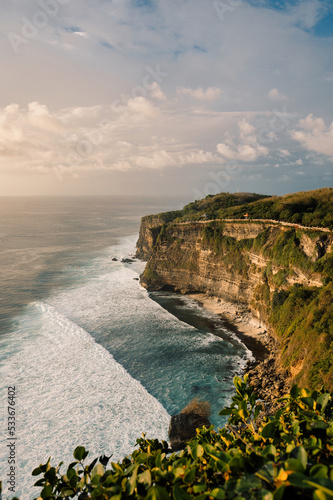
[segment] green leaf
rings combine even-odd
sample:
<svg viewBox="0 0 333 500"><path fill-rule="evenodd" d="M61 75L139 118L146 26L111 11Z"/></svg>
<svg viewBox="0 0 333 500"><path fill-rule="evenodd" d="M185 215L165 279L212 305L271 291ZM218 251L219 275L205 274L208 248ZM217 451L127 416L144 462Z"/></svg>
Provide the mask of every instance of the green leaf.
<svg viewBox="0 0 333 500"><path fill-rule="evenodd" d="M196 460L204 454L204 449L202 445L198 444L191 448L191 454L195 461Z"/></svg>
<svg viewBox="0 0 333 500"><path fill-rule="evenodd" d="M274 492L273 499L276 500L282 500L284 495L284 491L287 485L283 484Z"/></svg>
<svg viewBox="0 0 333 500"><path fill-rule="evenodd" d="M41 492L40 496L41 496L42 499L45 499L51 495L52 493L53 488L52 485L46 485Z"/></svg>
<svg viewBox="0 0 333 500"><path fill-rule="evenodd" d="M266 438L265 439L273 437L276 429L277 424L276 421L271 421L273 422L270 422L264 426L261 432L262 437Z"/></svg>
<svg viewBox="0 0 333 500"><path fill-rule="evenodd" d="M298 472L302 472L305 471L305 468L300 460L293 458L289 458L284 464L284 466L285 470L289 470Z"/></svg>
<svg viewBox="0 0 333 500"><path fill-rule="evenodd" d="M297 384L294 384L291 389L290 391L290 395L292 399L297 399L297 398L299 394L299 389Z"/></svg>
<svg viewBox="0 0 333 500"><path fill-rule="evenodd" d="M127 482L126 487L126 493L131 496L134 492L137 484L137 475L139 467L139 465L136 465L135 469L134 469L132 474L130 478Z"/></svg>
<svg viewBox="0 0 333 500"><path fill-rule="evenodd" d="M315 490L313 494L313 500L328 500L328 498L324 492L320 490Z"/></svg>
<svg viewBox="0 0 333 500"><path fill-rule="evenodd" d="M69 481L74 475L75 477L76 473L75 469L71 468L72 469L68 469L67 474L66 474Z"/></svg>
<svg viewBox="0 0 333 500"><path fill-rule="evenodd" d="M231 415L233 412L231 408L224 408L226 409L222 409L218 414L223 416L226 415Z"/></svg>
<svg viewBox="0 0 333 500"><path fill-rule="evenodd" d="M177 485L176 484L173 488L172 492L174 500L191 500L191 496L184 490Z"/></svg>
<svg viewBox="0 0 333 500"><path fill-rule="evenodd" d="M43 478L39 479L35 484L34 482L34 486L39 486L37 487L42 486L44 485L46 480L44 479L46 478Z"/></svg>
<svg viewBox="0 0 333 500"><path fill-rule="evenodd" d="M81 446L78 446L74 451L73 455L76 460L81 461L83 458L86 452L85 448Z"/></svg>
<svg viewBox="0 0 333 500"><path fill-rule="evenodd" d="M306 483L315 488L320 490L326 494L333 498L333 481L329 479L324 479L319 478L317 479L311 478L306 481Z"/></svg>
<svg viewBox="0 0 333 500"><path fill-rule="evenodd" d="M322 464L317 464L310 468L310 476L313 478L328 478L328 468L326 465Z"/></svg>
<svg viewBox="0 0 333 500"><path fill-rule="evenodd" d="M209 492L209 496L220 500L224 500L226 498L224 490L220 488L216 488Z"/></svg>
<svg viewBox="0 0 333 500"><path fill-rule="evenodd" d="M309 397L302 397L301 400L308 408L313 409L314 409L314 404L315 402L313 398Z"/></svg>
<svg viewBox="0 0 333 500"><path fill-rule="evenodd" d="M274 445L270 444L271 445L266 446L262 453L263 453L264 456L270 456L274 458L275 460L277 453L277 451Z"/></svg>
<svg viewBox="0 0 333 500"><path fill-rule="evenodd" d="M307 466L308 457L307 453L304 447L303 446L299 446L297 447L296 447L291 451L290 456L299 460L302 465L305 470Z"/></svg>
<svg viewBox="0 0 333 500"><path fill-rule="evenodd" d="M42 471L40 467L35 468L32 472L32 476L36 476L42 473Z"/></svg>
<svg viewBox="0 0 333 500"><path fill-rule="evenodd" d="M263 406L261 405L257 405L254 410L254 419L256 420L258 417L260 413L263 409Z"/></svg>
<svg viewBox="0 0 333 500"><path fill-rule="evenodd" d="M327 423L321 420L319 420L315 422L314 423L312 427L316 429L327 429L329 427Z"/></svg>
<svg viewBox="0 0 333 500"><path fill-rule="evenodd" d="M166 489L158 485L155 485L150 488L146 497L145 496L145 500L170 500L170 497Z"/></svg>
<svg viewBox="0 0 333 500"><path fill-rule="evenodd" d="M330 399L330 394L328 393L323 393L325 394L321 394L317 400L317 404L321 405L321 412L325 412L324 411Z"/></svg>
<svg viewBox="0 0 333 500"><path fill-rule="evenodd" d="M123 470L117 463L113 462L111 462L112 467L114 471L118 474L122 476L123 474Z"/></svg>
<svg viewBox="0 0 333 500"><path fill-rule="evenodd" d="M188 471L184 477L184 482L188 484L192 483L194 480L196 476L196 467L193 467Z"/></svg>
<svg viewBox="0 0 333 500"><path fill-rule="evenodd" d="M105 471L105 470L102 464L100 463L98 463L93 469L91 473L91 476L94 477L96 475L103 476Z"/></svg>
<svg viewBox="0 0 333 500"><path fill-rule="evenodd" d="M151 486L152 481L151 474L149 470L145 470L145 471L140 474L139 473L138 480L139 482L147 485L148 487Z"/></svg>
<svg viewBox="0 0 333 500"><path fill-rule="evenodd" d="M61 490L61 493L66 496L74 495L75 493L76 492L72 489L69 489L66 487Z"/></svg>
<svg viewBox="0 0 333 500"><path fill-rule="evenodd" d="M242 409L238 411L238 414L242 419L246 420L248 418L249 414L246 410L245 410Z"/></svg>
<svg viewBox="0 0 333 500"><path fill-rule="evenodd" d="M309 488L309 485L308 485L304 482L309 478L303 474L299 472L294 472L288 476L288 480L290 483L292 485L298 488Z"/></svg>
<svg viewBox="0 0 333 500"><path fill-rule="evenodd" d="M234 386L235 386L237 390L238 389L242 386L243 382L241 378L239 376L235 376L233 380Z"/></svg>
<svg viewBox="0 0 333 500"><path fill-rule="evenodd" d="M199 493L205 491L207 488L206 484L195 484L197 485L193 485L193 492L195 493Z"/></svg>

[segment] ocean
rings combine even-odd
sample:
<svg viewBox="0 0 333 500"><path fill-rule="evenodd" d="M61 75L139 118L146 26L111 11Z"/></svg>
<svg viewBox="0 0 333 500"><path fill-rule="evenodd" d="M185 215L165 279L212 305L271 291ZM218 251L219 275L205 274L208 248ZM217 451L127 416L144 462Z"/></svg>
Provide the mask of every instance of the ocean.
<svg viewBox="0 0 333 500"><path fill-rule="evenodd" d="M30 500L39 494L30 471L51 457L52 465L71 462L73 450L80 444L90 451L87 461L105 453L116 462L132 451L137 438L146 433L147 437L166 439L170 416L179 412L193 397L208 400L212 408L211 422L218 428L226 421L218 415L219 410L229 403L233 392L232 377L241 373L251 353L232 333L224 328L217 317L202 308L192 299L167 292L148 293L137 281L146 264L135 259L131 264L121 260L134 256L141 216L179 208L179 200L114 197L56 198L4 198L0 199L0 378L1 382L0 405L2 428L0 446L1 475L4 498L12 498L8 483L10 444L14 444L15 464L15 494L23 500ZM10 437L8 429L8 388L15 389L15 433Z"/></svg>

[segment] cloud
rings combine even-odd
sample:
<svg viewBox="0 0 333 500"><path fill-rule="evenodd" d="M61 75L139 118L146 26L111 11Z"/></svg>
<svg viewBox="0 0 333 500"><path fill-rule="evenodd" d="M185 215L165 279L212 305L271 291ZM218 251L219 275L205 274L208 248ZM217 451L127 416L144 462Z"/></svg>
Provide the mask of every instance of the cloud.
<svg viewBox="0 0 333 500"><path fill-rule="evenodd" d="M139 96L140 97L133 98L128 100L127 104L128 108L131 112L146 118L155 118L158 114L158 109L153 106L149 101L149 100L143 97Z"/></svg>
<svg viewBox="0 0 333 500"><path fill-rule="evenodd" d="M138 7L131 1L84 0L67 2L6 0L0 4L0 29L4 42L0 47L2 70L0 85L0 170L46 173L60 164L78 174L90 172L90 179L96 179L100 172L131 172L133 185L140 181L143 170L169 175L169 187L184 185L189 190L189 168L200 178L217 166L233 160L247 163L246 173L256 176L256 171L265 165L266 183L251 187L267 193L276 188L273 165L278 161L293 172L296 160L303 160L306 186L309 190L315 176L309 165L318 162L322 153L332 158L330 123L333 119L332 81L333 69L332 56L333 38L316 37L316 24L323 15L323 2L316 0L284 4L263 0L239 2L220 19L212 2L197 0L174 0L150 3L151 7ZM47 4L58 4L57 12L20 44L16 55L8 37L10 32L22 37L23 18L34 24L37 11ZM296 125L295 118L309 117ZM305 158L311 150L311 160Z"/></svg>
<svg viewBox="0 0 333 500"><path fill-rule="evenodd" d="M280 149L280 152L282 156L286 157L290 156L290 152L286 149Z"/></svg>
<svg viewBox="0 0 333 500"><path fill-rule="evenodd" d="M333 121L327 128L324 121L322 118L314 118L313 114L309 114L306 118L299 121L299 126L304 130L293 130L289 133L293 139L299 142L308 150L329 156L333 156Z"/></svg>
<svg viewBox="0 0 333 500"><path fill-rule="evenodd" d="M258 157L267 155L269 150L265 147L260 145L253 125L251 125L245 118L238 122L239 134L237 145L234 140L228 137L225 143L219 143L217 146L217 150L224 159L229 160L235 160L247 162L252 162L258 159Z"/></svg>
<svg viewBox="0 0 333 500"><path fill-rule="evenodd" d="M221 90L219 88L215 87L209 87L205 90L204 90L200 87L199 87L195 89L183 87L178 87L177 90L177 94L180 95L186 95L194 99L204 101L213 101L219 98L221 94Z"/></svg>
<svg viewBox="0 0 333 500"><path fill-rule="evenodd" d="M161 101L166 100L166 96L161 89L159 84L155 81L151 84L150 89L150 93L151 97Z"/></svg>
<svg viewBox="0 0 333 500"><path fill-rule="evenodd" d="M14 103L0 110L0 169L5 170L11 167L7 161L15 159L17 169L42 173L51 172L55 169L62 174L77 175L81 172L155 170L178 166L212 164L221 164L225 161L214 152L203 149L199 143L195 144L189 139L196 127L196 118L193 119L191 125L186 127L187 115L177 114L176 124L169 120L170 109L160 110L147 99L142 97L130 98L122 105L105 109L100 106L66 108L55 113L50 112L46 105L36 102L30 102L25 109Z"/></svg>
<svg viewBox="0 0 333 500"><path fill-rule="evenodd" d="M285 101L287 100L287 96L280 92L277 88L274 88L270 90L268 94L269 98L276 101Z"/></svg>

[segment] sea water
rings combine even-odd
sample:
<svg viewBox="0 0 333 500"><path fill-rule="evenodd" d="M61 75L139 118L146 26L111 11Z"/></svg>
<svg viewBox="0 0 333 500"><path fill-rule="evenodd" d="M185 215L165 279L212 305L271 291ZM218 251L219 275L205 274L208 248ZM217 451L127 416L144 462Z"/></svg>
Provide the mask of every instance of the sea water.
<svg viewBox="0 0 333 500"><path fill-rule="evenodd" d="M175 207L175 201L113 198L56 199L0 199L1 223L1 271L0 373L1 387L0 400L2 423L0 448L1 470L5 498L11 498L7 483L9 444L7 399L8 387L15 387L15 470L16 494L24 500L37 496L38 488L34 488L31 470L51 457L52 464L71 461L74 448L80 444L90 451L89 459L105 454L118 461L133 450L136 440L144 432L150 437L166 439L170 416L179 412L193 397L208 400L212 408L211 421L217 428L225 423L217 412L229 402L233 392L232 377L240 372L251 355L232 333L223 328L212 314L204 310L193 300L167 293L149 294L137 281L146 264L135 259L132 263L121 261L134 255L141 216Z"/></svg>

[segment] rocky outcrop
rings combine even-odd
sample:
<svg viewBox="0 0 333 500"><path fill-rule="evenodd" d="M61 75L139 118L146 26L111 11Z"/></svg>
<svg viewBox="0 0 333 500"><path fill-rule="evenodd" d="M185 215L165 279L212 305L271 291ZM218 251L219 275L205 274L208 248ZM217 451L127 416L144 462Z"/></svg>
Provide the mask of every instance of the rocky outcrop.
<svg viewBox="0 0 333 500"><path fill-rule="evenodd" d="M137 243L137 249L136 256L140 259L144 260L148 260L151 255L152 251L154 247L164 221L163 219L157 216L146 216L141 219L141 222L139 236Z"/></svg>
<svg viewBox="0 0 333 500"><path fill-rule="evenodd" d="M187 442L191 439L196 436L196 429L203 426L210 427L210 422L208 418L195 413L181 413L171 417L169 428L169 437L171 449L174 451L183 450Z"/></svg>
<svg viewBox="0 0 333 500"><path fill-rule="evenodd" d="M248 382L253 386L256 393L263 402L264 406L264 411L266 415L274 414L280 406L279 399L283 397L289 390L292 384L292 374L287 369L282 369L279 360L279 351L275 341L272 337L269 342L269 350L270 354L264 360L249 362L246 368L246 373L249 375Z"/></svg>
<svg viewBox="0 0 333 500"><path fill-rule="evenodd" d="M171 447L173 451L184 449L186 442L196 436L196 429L205 426L208 428L211 425L208 417L209 417L211 411L210 404L206 401L201 401L195 397L179 414L171 417L168 433Z"/></svg>

